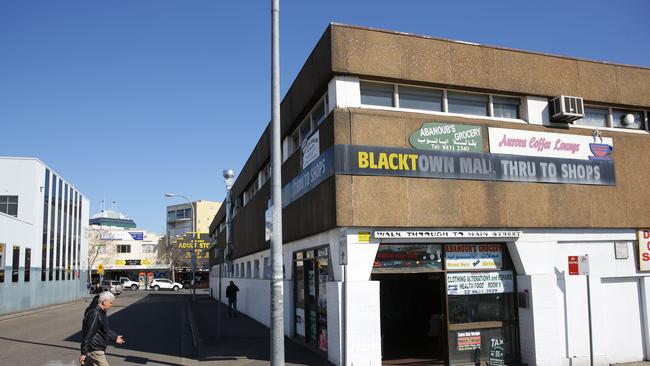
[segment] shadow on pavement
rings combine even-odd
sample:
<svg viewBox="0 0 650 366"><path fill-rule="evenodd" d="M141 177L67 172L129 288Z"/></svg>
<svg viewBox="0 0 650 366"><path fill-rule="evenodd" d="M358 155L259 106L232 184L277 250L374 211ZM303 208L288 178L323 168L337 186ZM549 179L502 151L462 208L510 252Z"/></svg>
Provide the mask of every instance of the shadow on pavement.
<svg viewBox="0 0 650 366"><path fill-rule="evenodd" d="M242 314L235 318L229 318L227 306L221 304L221 339L218 335L218 319L219 303L206 295L197 295L197 300L192 304L192 308L197 332L199 337L199 361L225 361L239 359L257 360L265 363L270 361L270 332L269 328L253 319ZM332 365L327 360L325 355L321 356L310 350L285 337L285 360L287 364L316 366L323 365Z"/></svg>
<svg viewBox="0 0 650 366"><path fill-rule="evenodd" d="M118 334L124 336L126 343L122 345L111 344L107 350L109 354L113 351L117 352L126 350L188 358L197 357L192 345L192 338L186 314L187 302L184 295L174 294L160 294L156 293L147 295L136 302L125 307L118 312L109 315L110 328ZM142 357L116 355L120 357L125 357L125 361L137 364L146 364L149 359ZM81 337L81 330L64 340L73 342L80 343ZM176 365L172 363L160 362L164 364Z"/></svg>

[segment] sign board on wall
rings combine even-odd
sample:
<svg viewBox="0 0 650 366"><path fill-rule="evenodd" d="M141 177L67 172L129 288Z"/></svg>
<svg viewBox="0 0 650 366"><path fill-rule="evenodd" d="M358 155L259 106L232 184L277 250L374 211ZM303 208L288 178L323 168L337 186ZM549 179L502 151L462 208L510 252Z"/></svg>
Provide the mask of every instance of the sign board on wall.
<svg viewBox="0 0 650 366"><path fill-rule="evenodd" d="M596 140L590 136L562 134L536 131L508 129L489 127L489 141L491 153L571 159L590 160L611 160L611 154L613 150L613 138L604 138Z"/></svg>
<svg viewBox="0 0 650 366"><path fill-rule="evenodd" d="M461 244L455 244L445 246L446 269L500 269L502 266L502 246L494 244L483 244L479 245Z"/></svg>
<svg viewBox="0 0 650 366"><path fill-rule="evenodd" d="M639 271L650 271L650 229L642 229L638 231L639 251Z"/></svg>
<svg viewBox="0 0 650 366"><path fill-rule="evenodd" d="M313 189L328 178L334 175L334 150L331 148L321 154L302 171L287 184L282 189L282 207L285 207Z"/></svg>
<svg viewBox="0 0 650 366"><path fill-rule="evenodd" d="M493 154L428 151L403 148L354 145L336 145L336 174L412 177L425 178L458 179L493 181L505 181L596 185L615 185L614 161L605 160L588 160L562 159L549 157L523 156Z"/></svg>
<svg viewBox="0 0 650 366"><path fill-rule="evenodd" d="M432 239L436 238L440 239L457 238L517 238L522 235L522 231L493 231L489 230L475 231L442 231L412 230L377 230L372 233L375 239L402 239L406 238L411 239Z"/></svg>
<svg viewBox="0 0 650 366"><path fill-rule="evenodd" d="M312 163L319 156L320 152L320 145L319 132L318 130L310 136L303 144L301 148L302 164L302 170L306 169L308 165Z"/></svg>
<svg viewBox="0 0 650 366"><path fill-rule="evenodd" d="M568 265L569 275L589 275L589 258L587 254L582 256L568 256Z"/></svg>
<svg viewBox="0 0 650 366"><path fill-rule="evenodd" d="M483 152L483 135L481 126L446 123L429 122L422 125L419 130L415 131L410 135L409 142L414 148L424 150L435 150L453 152Z"/></svg>
<svg viewBox="0 0 650 366"><path fill-rule="evenodd" d="M473 295L503 293L512 293L514 289L514 277L512 271L501 271L497 272L475 272L447 273L448 295Z"/></svg>

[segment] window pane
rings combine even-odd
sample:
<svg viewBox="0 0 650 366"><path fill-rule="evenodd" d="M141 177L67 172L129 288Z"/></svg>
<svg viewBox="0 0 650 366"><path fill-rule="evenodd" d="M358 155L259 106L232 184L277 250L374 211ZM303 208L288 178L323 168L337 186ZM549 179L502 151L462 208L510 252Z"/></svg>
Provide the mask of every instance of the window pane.
<svg viewBox="0 0 650 366"><path fill-rule="evenodd" d="M519 114L520 98L493 97L493 105L494 117L504 118L508 118L519 119Z"/></svg>
<svg viewBox="0 0 650 366"><path fill-rule="evenodd" d="M25 283L30 281L31 263L31 249L26 247L25 252L25 256L24 275L24 279Z"/></svg>
<svg viewBox="0 0 650 366"><path fill-rule="evenodd" d="M643 112L638 111L620 110L614 109L612 113L613 113L613 127L619 127L633 129L641 129L643 126ZM626 115L630 114L634 117L634 121L630 122L626 121Z"/></svg>
<svg viewBox="0 0 650 366"><path fill-rule="evenodd" d="M448 112L452 113L465 114L484 116L488 116L488 108L487 108L489 99L487 95L470 94L464 93L448 92Z"/></svg>
<svg viewBox="0 0 650 366"><path fill-rule="evenodd" d="M324 99L322 99L314 108L311 113L312 115L312 119L316 124L320 123L325 115L325 106Z"/></svg>
<svg viewBox="0 0 650 366"><path fill-rule="evenodd" d="M405 108L434 111L442 111L442 91L423 88L419 88L403 86L399 86L399 104L400 108Z"/></svg>
<svg viewBox="0 0 650 366"><path fill-rule="evenodd" d="M12 263L12 282L18 282L19 278L19 256L20 250L19 246L13 246Z"/></svg>
<svg viewBox="0 0 650 366"><path fill-rule="evenodd" d="M514 294L510 293L500 293L496 294L466 295L456 295L448 297L449 323L469 323L489 321L504 321L513 320L514 312Z"/></svg>
<svg viewBox="0 0 650 366"><path fill-rule="evenodd" d="M394 90L392 84L382 84L378 83L360 82L361 98L361 104L381 106L392 107L394 106L393 100L393 96Z"/></svg>
<svg viewBox="0 0 650 366"><path fill-rule="evenodd" d="M585 117L580 119L575 122L576 125L586 126L601 127L607 127L608 116L609 112L607 108L601 108L585 107Z"/></svg>
<svg viewBox="0 0 650 366"><path fill-rule="evenodd" d="M311 125L310 120L308 115L301 123L300 128L299 126L300 136L300 140L304 142L306 138L309 134L311 130Z"/></svg>

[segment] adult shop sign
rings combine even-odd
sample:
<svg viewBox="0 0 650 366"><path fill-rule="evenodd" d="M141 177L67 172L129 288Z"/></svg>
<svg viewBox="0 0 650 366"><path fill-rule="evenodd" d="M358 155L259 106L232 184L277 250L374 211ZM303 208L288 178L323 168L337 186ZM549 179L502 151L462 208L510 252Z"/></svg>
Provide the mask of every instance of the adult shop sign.
<svg viewBox="0 0 650 366"><path fill-rule="evenodd" d="M615 185L614 161L609 160L586 160L564 159L541 156L522 156L476 153L457 153L417 150L405 148L353 145L336 145L336 174L383 176L390 176L497 181L513 181L570 184L601 185Z"/></svg>

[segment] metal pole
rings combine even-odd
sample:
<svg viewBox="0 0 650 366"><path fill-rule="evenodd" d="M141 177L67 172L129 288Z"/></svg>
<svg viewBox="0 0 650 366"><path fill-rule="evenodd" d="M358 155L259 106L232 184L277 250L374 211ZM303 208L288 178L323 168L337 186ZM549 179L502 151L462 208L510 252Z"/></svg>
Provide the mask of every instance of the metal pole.
<svg viewBox="0 0 650 366"><path fill-rule="evenodd" d="M342 355L342 366L347 366L347 360L348 340L347 333L348 325L347 327L348 318L348 314L347 310L348 308L347 304L348 288L347 264L343 264L343 299L342 303L343 311L343 327L342 325L343 333L343 342L342 346L343 350Z"/></svg>
<svg viewBox="0 0 650 366"><path fill-rule="evenodd" d="M589 339L590 359L590 366L594 366L594 358L593 343L592 320L591 306L590 287L590 274L586 274L587 284L587 289L588 311L588 315L589 335Z"/></svg>
<svg viewBox="0 0 650 366"><path fill-rule="evenodd" d="M192 251L192 300L195 301L195 293L196 283L195 279L196 265L196 250L195 246L196 242L196 219L194 206L193 206L191 201L188 200L191 208L192 216L192 230L193 234Z"/></svg>
<svg viewBox="0 0 650 366"><path fill-rule="evenodd" d="M222 263L219 264L219 281L218 292L219 290L218 300L219 302L217 310L218 310L217 314L218 320L218 337L220 340L221 336L221 330L222 324L221 326L222 321L221 317L222 297L221 292L222 294L222 274L223 260L222 258ZM221 254L221 252L218 247L217 249Z"/></svg>
<svg viewBox="0 0 650 366"><path fill-rule="evenodd" d="M271 183L273 211L273 229L271 239L271 252L272 268L271 291L271 339L270 358L272 366L283 366L285 362L284 351L283 289L282 244L282 208L281 185L281 136L280 103L279 26L279 0L272 0L272 143L272 179Z"/></svg>

